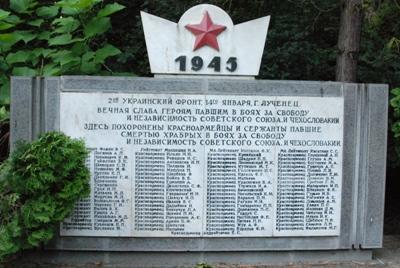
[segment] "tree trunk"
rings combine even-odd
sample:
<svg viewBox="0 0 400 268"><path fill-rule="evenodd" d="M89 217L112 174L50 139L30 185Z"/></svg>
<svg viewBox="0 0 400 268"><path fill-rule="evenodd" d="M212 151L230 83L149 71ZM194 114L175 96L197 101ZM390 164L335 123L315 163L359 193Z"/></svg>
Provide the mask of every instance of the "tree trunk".
<svg viewBox="0 0 400 268"><path fill-rule="evenodd" d="M338 41L338 53L336 67L336 81L356 82L357 78L357 67L362 21L362 0L340 0L341 4L341 12L340 27Z"/></svg>

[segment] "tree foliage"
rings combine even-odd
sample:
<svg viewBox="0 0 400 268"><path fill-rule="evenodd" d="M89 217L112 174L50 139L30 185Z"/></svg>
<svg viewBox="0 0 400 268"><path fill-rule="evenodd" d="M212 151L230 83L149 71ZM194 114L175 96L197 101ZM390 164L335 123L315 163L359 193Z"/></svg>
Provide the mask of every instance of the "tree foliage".
<svg viewBox="0 0 400 268"><path fill-rule="evenodd" d="M8 160L3 163L0 168L0 262L9 256L21 250L36 247L49 241L54 235L59 223L70 214L77 200L86 196L90 193L89 178L89 171L85 164L88 153L82 140L73 140L61 133L51 132L44 135L30 144L25 143L19 144Z"/></svg>
<svg viewBox="0 0 400 268"><path fill-rule="evenodd" d="M396 40L400 37L400 24L395 22L400 12L400 7L393 1L383 1L378 5L372 0L364 2L364 21L360 53L360 59L358 71L359 80L365 83L387 83L392 87L396 87L400 85L400 78L399 74L400 68L399 54L400 50L399 44Z"/></svg>
<svg viewBox="0 0 400 268"><path fill-rule="evenodd" d="M361 52L359 60L358 76L361 82L368 83L386 83L392 88L396 88L400 86L400 24L397 19L400 12L400 7L396 1L388 0L382 1L364 0L364 21L360 52ZM394 131L389 131L388 158L388 165L392 168L400 165L400 138L397 133L398 126L400 122L400 117L396 111L398 105L398 90L394 89L391 95L391 109L389 113L389 129Z"/></svg>
<svg viewBox="0 0 400 268"><path fill-rule="evenodd" d="M50 1L28 0L10 0L8 9L0 9L0 121L7 119L10 99L10 76L48 76L72 74L95 74L110 73L111 69L104 64L109 57L122 53L119 49L107 42L103 35L111 28L110 15L125 8L121 4L115 3L104 4L102 0L64 0Z"/></svg>

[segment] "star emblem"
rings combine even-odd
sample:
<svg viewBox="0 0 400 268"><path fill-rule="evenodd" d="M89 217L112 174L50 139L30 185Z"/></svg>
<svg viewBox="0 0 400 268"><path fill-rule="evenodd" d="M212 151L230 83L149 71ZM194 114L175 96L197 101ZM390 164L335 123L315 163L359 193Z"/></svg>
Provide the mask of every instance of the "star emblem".
<svg viewBox="0 0 400 268"><path fill-rule="evenodd" d="M210 17L209 13L207 11L204 15L200 24L189 24L184 27L196 36L194 47L194 51L204 46L209 46L219 51L219 47L217 39L217 36L225 30L226 26L214 24Z"/></svg>

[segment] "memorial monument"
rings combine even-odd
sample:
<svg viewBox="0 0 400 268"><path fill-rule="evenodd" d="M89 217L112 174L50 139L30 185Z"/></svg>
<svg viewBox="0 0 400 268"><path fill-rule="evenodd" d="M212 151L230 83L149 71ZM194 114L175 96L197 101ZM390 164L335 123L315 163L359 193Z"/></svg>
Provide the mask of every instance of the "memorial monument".
<svg viewBox="0 0 400 268"><path fill-rule="evenodd" d="M77 204L73 214L61 224L59 236L47 248L45 254L32 256L36 260L73 263L99 262L143 266L174 266L201 263L263 264L292 261L339 260L366 260L371 258L371 250L382 245L387 120L387 85L323 82L254 80L260 68L269 22L269 16L235 26L226 11L212 5L200 5L188 9L176 23L142 12L142 19L151 69L156 78L98 77L69 76L45 78L14 77L12 81L12 144L20 139L31 140L44 131L59 130L73 137L84 138L91 152L87 162L91 172L91 196Z"/></svg>

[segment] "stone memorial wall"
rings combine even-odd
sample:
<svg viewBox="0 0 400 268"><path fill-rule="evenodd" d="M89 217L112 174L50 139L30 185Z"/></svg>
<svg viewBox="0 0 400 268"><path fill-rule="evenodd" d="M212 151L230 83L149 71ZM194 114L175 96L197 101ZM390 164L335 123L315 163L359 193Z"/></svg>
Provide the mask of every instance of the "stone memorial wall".
<svg viewBox="0 0 400 268"><path fill-rule="evenodd" d="M238 263L249 260L253 263L278 263L292 258L296 260L371 259L372 249L382 246L387 118L387 89L386 85L293 81L270 81L242 79L224 79L73 77L68 76L40 79L19 77L12 80L11 139L12 146L19 140L32 140L45 131L60 130L73 137L84 139L90 151L87 164L91 172L91 196L77 203L73 214L61 224L59 234L47 247L42 259L47 261L64 260L80 263L100 261L111 264L170 266L208 262Z"/></svg>

